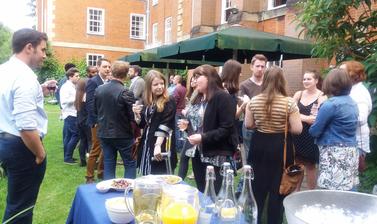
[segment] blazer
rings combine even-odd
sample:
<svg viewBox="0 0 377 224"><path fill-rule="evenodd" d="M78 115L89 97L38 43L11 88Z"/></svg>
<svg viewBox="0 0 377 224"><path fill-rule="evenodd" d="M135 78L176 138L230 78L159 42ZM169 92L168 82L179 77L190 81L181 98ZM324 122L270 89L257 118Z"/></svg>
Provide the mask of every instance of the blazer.
<svg viewBox="0 0 377 224"><path fill-rule="evenodd" d="M209 100L205 110L203 121L202 146L203 156L209 157L217 155L228 156L232 156L236 150L237 146L238 139L235 123L236 105L231 95L226 92L221 90L214 94L214 96Z"/></svg>
<svg viewBox="0 0 377 224"><path fill-rule="evenodd" d="M95 91L95 113L97 116L97 120L98 124L97 129L97 136L101 138L133 138L133 132L131 126L131 122L134 121L134 118L132 110L132 104L134 104L136 100L135 99L132 92L125 89L122 82L117 80L112 80L105 84L98 87Z"/></svg>
<svg viewBox="0 0 377 224"><path fill-rule="evenodd" d="M88 114L87 123L89 127L94 127L95 124L97 124L97 120L96 116L94 112L94 95L96 88L104 83L98 73L97 75L89 79L88 81L85 89L86 93L86 98L87 110Z"/></svg>

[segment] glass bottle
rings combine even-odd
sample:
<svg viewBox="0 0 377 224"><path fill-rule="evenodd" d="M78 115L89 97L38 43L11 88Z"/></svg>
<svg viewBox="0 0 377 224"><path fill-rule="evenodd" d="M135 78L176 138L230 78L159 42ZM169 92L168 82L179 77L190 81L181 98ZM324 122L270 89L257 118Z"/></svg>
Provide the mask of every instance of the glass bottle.
<svg viewBox="0 0 377 224"><path fill-rule="evenodd" d="M208 224L212 222L210 221L215 219L217 214L216 206L215 206L217 199L214 186L215 176L214 166L207 166L206 173L206 182L204 194L200 202L200 206L198 223L203 224Z"/></svg>
<svg viewBox="0 0 377 224"><path fill-rule="evenodd" d="M254 177L252 169L250 165L244 165L243 170L243 175L244 179L242 191L240 196L238 200L238 204L240 209L240 218L242 219L243 223L256 224L257 222L257 214L258 214L256 201L254 196L253 193L251 182Z"/></svg>
<svg viewBox="0 0 377 224"><path fill-rule="evenodd" d="M233 183L234 185L234 172L231 168L226 171L226 192L225 197L220 206L218 211L219 213L219 222L217 223L226 224L232 224L239 223L239 216L240 214L238 205L236 199L235 200L234 188Z"/></svg>
<svg viewBox="0 0 377 224"><path fill-rule="evenodd" d="M220 190L217 195L217 204L216 202L217 209L225 198L226 190L226 171L229 169L231 169L231 166L229 162L224 162L222 165L221 169L220 174L222 177L222 182Z"/></svg>

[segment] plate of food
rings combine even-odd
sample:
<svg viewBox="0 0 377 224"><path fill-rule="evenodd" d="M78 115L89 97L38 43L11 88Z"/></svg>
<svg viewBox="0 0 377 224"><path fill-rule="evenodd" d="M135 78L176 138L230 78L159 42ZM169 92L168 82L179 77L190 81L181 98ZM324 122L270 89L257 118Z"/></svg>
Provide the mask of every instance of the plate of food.
<svg viewBox="0 0 377 224"><path fill-rule="evenodd" d="M133 186L134 179L120 178L115 178L117 179L112 179L99 182L96 186L97 190L101 192L106 192L110 190L111 189L118 191L124 191L127 187L132 186Z"/></svg>
<svg viewBox="0 0 377 224"><path fill-rule="evenodd" d="M177 184L181 182L182 180L182 178L178 176L174 175L156 175L157 178L162 179L165 183L170 184Z"/></svg>

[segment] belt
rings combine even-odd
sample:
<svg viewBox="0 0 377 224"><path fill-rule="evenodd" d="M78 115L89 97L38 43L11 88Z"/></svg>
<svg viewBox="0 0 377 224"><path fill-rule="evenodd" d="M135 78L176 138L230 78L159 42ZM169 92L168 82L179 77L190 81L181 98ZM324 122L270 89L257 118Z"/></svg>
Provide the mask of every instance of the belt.
<svg viewBox="0 0 377 224"><path fill-rule="evenodd" d="M20 137L12 134L10 134L6 132L2 132L1 134L0 132L0 138L6 139L7 138L18 138Z"/></svg>
<svg viewBox="0 0 377 224"><path fill-rule="evenodd" d="M1 132L3 133L0 133L0 139L7 139L16 138L20 138L22 137L18 136L5 132ZM41 142L42 141L42 137L40 137Z"/></svg>

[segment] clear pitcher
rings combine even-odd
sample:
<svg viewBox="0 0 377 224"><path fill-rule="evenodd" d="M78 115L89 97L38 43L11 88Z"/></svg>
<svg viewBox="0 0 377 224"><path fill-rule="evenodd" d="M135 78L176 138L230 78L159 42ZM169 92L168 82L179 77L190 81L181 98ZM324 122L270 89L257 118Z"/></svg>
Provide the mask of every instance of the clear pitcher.
<svg viewBox="0 0 377 224"><path fill-rule="evenodd" d="M135 220L137 224L158 224L159 220L157 210L161 201L162 192L162 188L161 183L156 180L156 179L144 177L141 177L134 180L134 185L127 188L125 192L125 199L128 210L135 216ZM133 209L131 208L128 195L131 190L133 190L132 196L133 200Z"/></svg>

